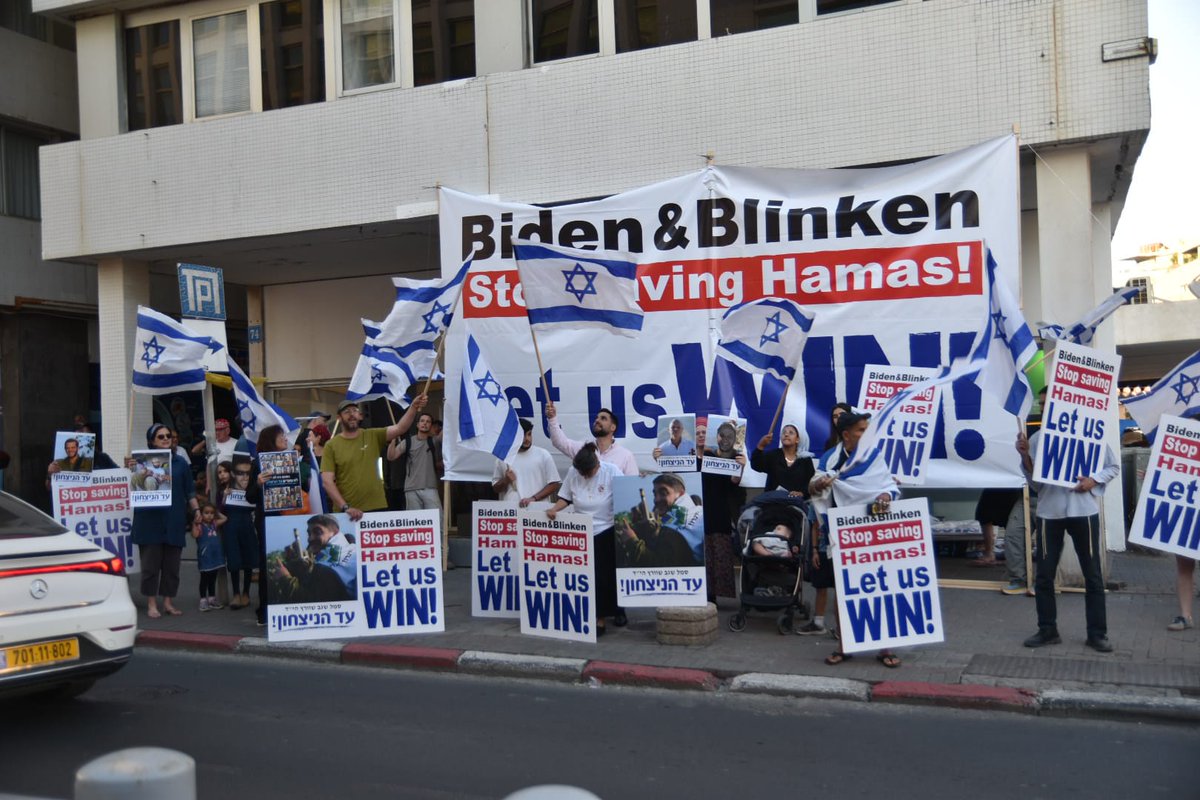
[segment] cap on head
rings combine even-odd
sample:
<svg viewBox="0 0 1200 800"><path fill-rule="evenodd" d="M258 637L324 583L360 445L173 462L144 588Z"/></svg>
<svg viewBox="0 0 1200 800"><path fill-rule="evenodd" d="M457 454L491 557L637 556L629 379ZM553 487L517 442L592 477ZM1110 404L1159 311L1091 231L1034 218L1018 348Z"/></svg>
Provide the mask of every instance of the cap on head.
<svg viewBox="0 0 1200 800"><path fill-rule="evenodd" d="M220 418L215 420L214 426L216 430L229 430L230 424L228 420L223 418Z"/></svg>
<svg viewBox="0 0 1200 800"><path fill-rule="evenodd" d="M347 399L340 402L337 407L337 413L340 414L348 408L352 407L357 408L358 404L356 401Z"/></svg>

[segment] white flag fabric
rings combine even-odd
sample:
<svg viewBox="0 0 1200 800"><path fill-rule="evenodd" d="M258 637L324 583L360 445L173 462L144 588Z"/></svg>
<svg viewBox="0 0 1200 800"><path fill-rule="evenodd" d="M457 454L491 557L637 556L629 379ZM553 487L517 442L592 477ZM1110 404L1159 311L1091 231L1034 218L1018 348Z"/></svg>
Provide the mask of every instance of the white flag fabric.
<svg viewBox="0 0 1200 800"><path fill-rule="evenodd" d="M259 432L272 425L279 425L287 435L289 442L294 442L300 428L297 421L280 408L262 398L253 383L242 371L233 359L228 359L228 368L232 383L239 420L247 438L256 439Z"/></svg>
<svg viewBox="0 0 1200 800"><path fill-rule="evenodd" d="M731 307L723 316L721 324L721 337L716 351L719 355L751 372L771 374L786 382L793 380L814 316L793 301L776 297L767 297Z"/></svg>
<svg viewBox="0 0 1200 800"><path fill-rule="evenodd" d="M1167 414L1189 419L1200 412L1200 350L1187 358L1161 379L1146 393L1123 401L1126 408L1149 440L1153 441L1162 416Z"/></svg>
<svg viewBox="0 0 1200 800"><path fill-rule="evenodd" d="M457 442L463 447L490 453L502 461L509 461L523 443L524 434L515 411L511 407L503 388L495 378L484 357L474 336L469 332L465 338L465 349L460 380Z"/></svg>
<svg viewBox="0 0 1200 800"><path fill-rule="evenodd" d="M364 320L368 344L376 347L389 348L407 364L416 378L432 376L436 369L437 339L451 324L461 285L471 266L469 259L462 264L457 273L448 280L392 278L396 289L396 296L393 307L385 319L377 324Z"/></svg>
<svg viewBox="0 0 1200 800"><path fill-rule="evenodd" d="M376 346L368 339L363 346L346 394L346 399L360 401L384 397L403 405L407 403L406 395L411 385L422 377L408 362L399 355L396 349Z"/></svg>
<svg viewBox="0 0 1200 800"><path fill-rule="evenodd" d="M635 338L642 329L643 313L637 302L637 263L631 255L617 251L588 251L517 240L513 245L530 326L539 331L564 326L572 330L583 328L597 328Z"/></svg>
<svg viewBox="0 0 1200 800"><path fill-rule="evenodd" d="M198 335L181 323L152 309L138 306L132 373L132 387L134 391L154 395L167 394L188 390L202 390L205 385L205 371L201 361L207 353L220 351L223 347L210 337Z"/></svg>
<svg viewBox="0 0 1200 800"><path fill-rule="evenodd" d="M1125 287L1106 298L1098 305L1087 313L1076 323L1066 328L1059 325L1046 325L1039 327L1039 335L1044 339L1062 340L1090 346L1098 326L1112 315L1120 307L1132 301L1141 291L1140 287Z"/></svg>
<svg viewBox="0 0 1200 800"><path fill-rule="evenodd" d="M997 265L989 249L987 256L987 272L989 292L989 317L984 334L975 344L973 359L982 354L985 358L977 380L981 390L998 398L1006 411L1024 421L1032 405L1033 393L1023 369L1038 352L1037 344L1015 298L1002 278L998 276Z"/></svg>

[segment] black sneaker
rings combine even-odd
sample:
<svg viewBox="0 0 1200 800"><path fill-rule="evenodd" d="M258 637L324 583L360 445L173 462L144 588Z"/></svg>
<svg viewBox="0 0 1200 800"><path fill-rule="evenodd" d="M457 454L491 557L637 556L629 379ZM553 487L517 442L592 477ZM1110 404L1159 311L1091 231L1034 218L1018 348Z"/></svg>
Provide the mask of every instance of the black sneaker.
<svg viewBox="0 0 1200 800"><path fill-rule="evenodd" d="M1056 629L1040 629L1032 636L1024 640L1024 646L1031 648L1038 648L1046 645L1061 644L1062 640Z"/></svg>
<svg viewBox="0 0 1200 800"><path fill-rule="evenodd" d="M1096 637L1089 637L1086 642L1087 646L1100 653L1110 653L1114 649L1110 641L1107 636L1098 636Z"/></svg>
<svg viewBox="0 0 1200 800"><path fill-rule="evenodd" d="M620 610L614 615L613 622L616 627L623 627L628 624L628 620L624 611Z"/></svg>

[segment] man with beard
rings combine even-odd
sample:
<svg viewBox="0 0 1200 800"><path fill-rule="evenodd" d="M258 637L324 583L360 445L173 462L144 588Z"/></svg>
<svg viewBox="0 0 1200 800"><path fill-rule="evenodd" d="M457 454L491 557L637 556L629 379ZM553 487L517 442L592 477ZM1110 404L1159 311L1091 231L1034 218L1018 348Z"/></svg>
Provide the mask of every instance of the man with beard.
<svg viewBox="0 0 1200 800"><path fill-rule="evenodd" d="M492 484L501 501L518 502L521 507L526 507L532 502L548 500L558 489L561 483L557 469L550 454L545 449L531 445L533 425L530 420L522 418L519 422L524 432L523 441L518 452L512 456L509 462L498 461L494 471Z"/></svg>
<svg viewBox="0 0 1200 800"><path fill-rule="evenodd" d="M600 461L611 463L627 476L637 476L639 473L634 456L629 450L616 443L614 436L619 424L617 416L609 409L601 408L593 421L591 431L594 439ZM585 442L568 439L556 418L557 413L554 403L547 403L545 412L552 444L561 452L571 458L582 448Z"/></svg>
<svg viewBox="0 0 1200 800"><path fill-rule="evenodd" d="M617 534L622 552L617 563L617 567L675 567L694 566L702 563L704 530L703 511L686 492L686 486L680 477L672 473L663 473L653 480L654 505L649 514L640 505L630 509L630 519Z"/></svg>
<svg viewBox="0 0 1200 800"><path fill-rule="evenodd" d="M386 428L361 428L362 414L357 403L350 400L343 401L336 407L341 430L326 443L321 459L322 480L332 508L348 514L351 520L356 521L367 511L387 510L387 501L382 480L378 471L379 460L388 443L407 432L417 415L428 401L427 394L417 396L398 422Z"/></svg>

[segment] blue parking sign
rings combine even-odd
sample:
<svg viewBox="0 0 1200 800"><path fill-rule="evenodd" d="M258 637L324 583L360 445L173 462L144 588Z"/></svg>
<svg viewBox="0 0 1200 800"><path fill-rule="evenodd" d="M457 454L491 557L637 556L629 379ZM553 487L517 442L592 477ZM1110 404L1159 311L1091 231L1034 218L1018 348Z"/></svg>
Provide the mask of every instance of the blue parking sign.
<svg viewBox="0 0 1200 800"><path fill-rule="evenodd" d="M179 263L177 267L181 308L181 315L185 317L216 320L226 320L226 312L222 270L218 268L191 264Z"/></svg>

